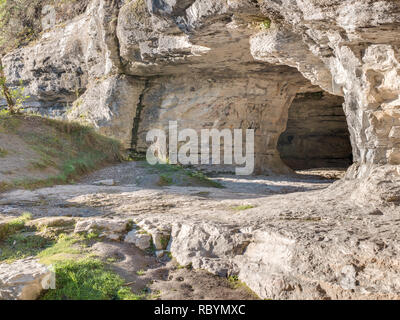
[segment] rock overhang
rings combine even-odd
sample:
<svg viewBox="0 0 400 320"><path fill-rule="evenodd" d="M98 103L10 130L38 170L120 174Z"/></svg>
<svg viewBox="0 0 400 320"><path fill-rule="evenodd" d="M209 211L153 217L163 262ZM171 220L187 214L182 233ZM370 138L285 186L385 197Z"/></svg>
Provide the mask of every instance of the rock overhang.
<svg viewBox="0 0 400 320"><path fill-rule="evenodd" d="M399 143L396 133L399 122L399 90L398 86L399 50L396 27L399 23L399 4L395 1L375 1L360 0L349 3L334 0L318 1L217 1L213 0L169 1L134 0L122 2L96 0L91 2L86 12L65 25L45 33L37 43L9 54L4 60L10 82L16 84L21 78L33 94L30 103L33 109L59 115L71 108L71 114L83 119L89 113L87 121L106 133L123 139L127 146L130 138L128 123L121 120L123 111L118 106L127 105L131 115L136 113L138 101L148 101L140 109L152 108L151 87L161 81L171 82L172 91L180 76L189 79L184 85L207 88L210 81L239 83L244 79L253 84L260 79L270 80L270 85L286 90L285 103L273 101L255 102L262 108L273 114L281 110L280 124L266 129L269 136L260 146L275 146L280 133L284 130L288 107L297 93L318 91L317 87L345 98L344 108L350 132L356 166L350 172L354 178L367 177L374 171L372 167L387 166L394 173L399 163ZM110 98L100 99L104 117L90 116L100 86L106 87L105 94L111 93ZM259 154L271 159L262 160L260 166L274 167L279 160L279 153L264 151ZM225 92L221 97L221 103L226 106L235 95ZM132 94L121 93L118 88L132 86ZM266 124L259 127L270 126L270 121L260 116ZM255 104L243 101L248 107ZM117 131L125 131L122 136ZM126 100L130 96L128 105Z"/></svg>

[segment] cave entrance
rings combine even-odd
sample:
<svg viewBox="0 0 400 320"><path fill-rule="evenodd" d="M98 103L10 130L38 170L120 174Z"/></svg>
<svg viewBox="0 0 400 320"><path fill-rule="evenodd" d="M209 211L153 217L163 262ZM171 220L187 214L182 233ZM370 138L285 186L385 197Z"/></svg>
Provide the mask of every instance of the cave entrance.
<svg viewBox="0 0 400 320"><path fill-rule="evenodd" d="M301 170L321 168L348 168L352 163L352 150L348 128L345 115L342 107L344 100L342 97L334 96L324 92L315 92L298 94L290 107L286 131L281 134L278 143L278 148L282 161L291 168L295 170Z"/></svg>

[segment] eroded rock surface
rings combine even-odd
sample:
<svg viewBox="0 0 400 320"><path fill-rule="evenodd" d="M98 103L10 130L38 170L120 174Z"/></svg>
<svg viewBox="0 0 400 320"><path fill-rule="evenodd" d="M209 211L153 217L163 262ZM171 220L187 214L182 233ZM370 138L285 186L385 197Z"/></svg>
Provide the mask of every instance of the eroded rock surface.
<svg viewBox="0 0 400 320"><path fill-rule="evenodd" d="M129 222L127 221L116 220L106 219L92 219L90 220L78 221L75 227L74 233L94 233L101 237L105 237L111 240L119 240L121 236L124 232L128 230L128 226Z"/></svg>
<svg viewBox="0 0 400 320"><path fill-rule="evenodd" d="M26 106L42 113L61 116L91 124L101 131L122 141L127 148L141 150L145 148L145 132L152 128L164 128L168 120L177 120L182 127L190 125L195 129L231 127L256 129L256 173L290 172L280 159L277 144L280 134L285 130L289 108L296 94L316 91L315 85L330 93L344 97L344 108L350 133L354 163L347 175L347 179L359 179L359 185L368 184L381 201L396 204L400 200L394 196L386 197L377 182L380 178L380 172L386 172L387 188L398 193L400 155L399 146L399 115L398 42L399 4L395 1L321 1L232 1L201 0L185 1L153 1L135 0L125 1L93 0L88 6L86 12L63 25L47 30L37 42L9 54L3 59L10 84L18 84L22 79L32 97ZM369 197L363 188L355 188L365 198Z"/></svg>
<svg viewBox="0 0 400 320"><path fill-rule="evenodd" d="M0 263L0 300L34 300L38 298L43 291L51 288L55 289L55 274L47 266L43 265L32 259L25 259L16 261L10 264L4 263Z"/></svg>
<svg viewBox="0 0 400 320"><path fill-rule="evenodd" d="M19 212L31 211L34 219L57 215L67 216L80 214L76 227L90 233L90 226L99 225L104 232L111 229L113 242L147 250L151 237L157 256L161 248L170 252L180 265L201 269L223 277L236 275L261 298L278 299L398 299L400 294L399 273L399 222L397 209L383 205L357 204L340 182L311 176L242 177L223 175L216 178L224 185L224 189L208 188L197 186L173 186L161 187L154 183L151 171L145 172L139 163L132 162L103 170L88 177L83 184L56 187L21 193L17 191L4 194L0 209L3 215L15 215ZM100 173L104 177L122 181L121 176L127 179L119 186L98 187L90 184L99 180ZM139 176L148 177L148 181L141 180L133 187L132 182ZM134 232L125 227L133 222ZM135 242L139 239L147 241L145 246L141 241ZM169 256L163 250L164 258Z"/></svg>
<svg viewBox="0 0 400 320"><path fill-rule="evenodd" d="M392 0L322 0L239 1L201 0L174 1L138 0L121 1L93 0L84 14L65 24L48 30L36 42L8 54L3 61L10 84L17 85L22 79L32 98L26 103L29 110L89 123L108 135L121 139L125 147L138 151L146 150L145 134L151 128L165 128L170 120L176 120L181 128L228 128L255 129L256 173L291 173L290 169L281 161L277 146L280 135L286 130L289 109L296 95L323 91L344 98L344 110L352 147L353 163L343 179L327 187L326 181L305 180L290 176L240 178L228 176L219 179L229 187L225 190L196 187L161 187L146 179L146 173L138 169L137 176L97 177L92 182L108 179L121 182L115 186L96 186L89 183L30 191L17 191L3 196L0 205L16 210L21 206L29 206L35 215L113 216L124 221L129 218L142 225L164 251L165 243L150 231L159 229L171 237L170 250L180 263L202 268L220 275L237 274L262 298L399 298L399 265L400 143L400 70L399 42L400 2ZM255 207L240 213L231 209L244 203ZM39 205L44 198L48 205Z"/></svg>

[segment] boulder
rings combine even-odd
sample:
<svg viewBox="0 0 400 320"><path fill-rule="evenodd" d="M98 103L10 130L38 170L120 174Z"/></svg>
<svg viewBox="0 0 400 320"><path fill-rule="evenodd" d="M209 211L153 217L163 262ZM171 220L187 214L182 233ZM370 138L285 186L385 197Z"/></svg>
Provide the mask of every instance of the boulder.
<svg viewBox="0 0 400 320"><path fill-rule="evenodd" d="M97 218L93 219L78 221L75 227L74 233L89 233L94 232L99 234L99 237L104 237L114 241L120 240L127 231L129 227L129 221L123 220L116 220L108 219Z"/></svg>
<svg viewBox="0 0 400 320"><path fill-rule="evenodd" d="M44 290L55 289L55 273L48 267L39 263L33 259L22 259L9 264L5 263L0 264L0 300L36 300Z"/></svg>
<svg viewBox="0 0 400 320"><path fill-rule="evenodd" d="M128 243L132 243L133 244L140 249L143 250L149 249L151 246L151 242L152 238L151 235L146 234L138 232L138 230L131 230L126 236L124 241Z"/></svg>

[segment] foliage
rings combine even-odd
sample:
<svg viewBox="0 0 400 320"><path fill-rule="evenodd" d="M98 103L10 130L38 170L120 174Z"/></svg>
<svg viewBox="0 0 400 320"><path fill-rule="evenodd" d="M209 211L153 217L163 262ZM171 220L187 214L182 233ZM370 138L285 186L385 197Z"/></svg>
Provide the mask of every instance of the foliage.
<svg viewBox="0 0 400 320"><path fill-rule="evenodd" d="M232 289L237 289L241 288L245 290L251 295L252 295L255 300L259 300L260 298L257 294L252 291L244 282L240 281L239 277L236 275L232 275L227 278L229 284Z"/></svg>
<svg viewBox="0 0 400 320"><path fill-rule="evenodd" d="M191 184L195 183L209 187L220 188L224 188L222 184L217 181L212 180L203 173L199 171L192 169L185 168L179 165L163 164L150 165L146 162L144 163L150 168L150 172L158 173L160 177L158 184L160 186L166 186L174 184L185 184L185 180L188 180L187 183Z"/></svg>
<svg viewBox="0 0 400 320"><path fill-rule="evenodd" d="M36 225L28 212L21 216L5 223L0 224L1 237L0 242L0 263L10 263L18 259L29 257L35 257L42 263L53 266L56 277L56 289L45 292L41 299L46 300L131 300L154 299L159 296L144 291L138 294L134 294L121 276L110 269L110 264L116 262L116 258L107 259L105 263L94 256L90 249L93 242L92 236L87 235L69 234L48 232L51 228L65 229L65 224L50 227L46 225ZM141 276L145 274L145 270L140 270L136 273Z"/></svg>
<svg viewBox="0 0 400 320"><path fill-rule="evenodd" d="M57 286L55 290L50 290L44 295L42 299L47 300L140 300L144 296L133 294L129 288L124 286L125 281L118 275L107 268L106 264L99 260L91 258L87 258L76 261L70 260L59 262L55 264L56 282Z"/></svg>
<svg viewBox="0 0 400 320"><path fill-rule="evenodd" d="M10 91L8 92L11 103L8 100L8 110L13 114L19 113L22 111L24 102L31 97L27 95L25 95L25 88L21 79L20 84L20 85L21 86L10 89L7 88L6 79L5 77L0 76L0 88L2 88L2 90L0 90L0 98L3 97L1 96L6 97L6 90Z"/></svg>
<svg viewBox="0 0 400 320"><path fill-rule="evenodd" d="M268 18L267 18L261 22L260 25L261 29L266 30L270 28L271 26L271 20Z"/></svg>
<svg viewBox="0 0 400 320"><path fill-rule="evenodd" d="M224 186L220 183L209 178L203 173L199 171L193 170L187 170L186 173L188 176L198 180L198 181L203 182L210 185L211 187L220 188L224 188Z"/></svg>
<svg viewBox="0 0 400 320"><path fill-rule="evenodd" d="M146 271L145 271L141 269L141 270L136 271L136 273L138 276L142 276L146 274Z"/></svg>
<svg viewBox="0 0 400 320"><path fill-rule="evenodd" d="M55 168L59 173L48 178L44 179L39 179L25 178L20 180L16 180L11 183L4 183L0 184L0 192L16 187L28 189L51 186L55 184L61 184L73 182L75 178L94 170L107 163L113 163L122 160L121 149L119 142L96 133L92 128L75 123L44 118L38 116L24 115L15 115L5 114L0 116L0 132L15 134L31 147L40 158L31 162L31 168L38 170L42 170L46 168Z"/></svg>
<svg viewBox="0 0 400 320"><path fill-rule="evenodd" d="M168 176L168 174L164 173L162 174L160 174L160 178L158 184L160 186L167 186L172 184L173 182L173 181L172 177Z"/></svg>
<svg viewBox="0 0 400 320"><path fill-rule="evenodd" d="M15 260L22 259L28 257L37 255L41 251L45 248L51 246L53 243L53 239L46 237L42 235L33 234L33 230L27 229L25 231L14 235L9 236L1 245L0 261L11 262Z"/></svg>
<svg viewBox="0 0 400 320"><path fill-rule="evenodd" d="M54 239L53 238L43 234L36 234L36 229L28 225L27 222L31 220L32 217L30 213L24 213L19 217L7 222L0 224L0 262L11 262L15 260L24 258L35 255L54 243Z"/></svg>
<svg viewBox="0 0 400 320"><path fill-rule="evenodd" d="M25 228L25 223L31 219L31 214L29 213L25 213L21 215L21 216L10 221L5 222L0 224L0 241L3 240L19 231Z"/></svg>
<svg viewBox="0 0 400 320"><path fill-rule="evenodd" d="M4 109L0 111L0 133L8 133L6 134L12 133L16 133L20 127L21 123L21 119L11 114L9 110Z"/></svg>
<svg viewBox="0 0 400 320"><path fill-rule="evenodd" d="M240 283L239 278L237 275L232 275L228 277L228 282L230 283L231 287L235 289L239 287L240 287Z"/></svg>
<svg viewBox="0 0 400 320"><path fill-rule="evenodd" d="M8 151L3 148L0 147L0 158L5 157L7 156L8 152Z"/></svg>
<svg viewBox="0 0 400 320"><path fill-rule="evenodd" d="M7 80L5 74L1 59L1 54L0 57L0 98L4 97L7 103L9 112L13 114L18 113L23 107L23 103L30 97L25 94L25 88L21 79L19 87L17 87L10 89L7 84Z"/></svg>
<svg viewBox="0 0 400 320"><path fill-rule="evenodd" d="M46 264L51 264L60 260L64 259L66 255L72 255L76 254L77 255L81 253L81 247L77 246L85 239L79 237L75 235L71 236L71 235L60 234L57 238L56 242L52 243L52 245L46 248L37 254L37 256L40 260L41 263Z"/></svg>
<svg viewBox="0 0 400 320"><path fill-rule="evenodd" d="M0 46L4 46L13 48L18 46L20 44L24 44L35 38L40 31L42 2L41 0L0 0ZM4 50L0 50L0 52Z"/></svg>
<svg viewBox="0 0 400 320"><path fill-rule="evenodd" d="M20 46L25 45L37 38L42 31L42 10L45 5L52 5L57 15L57 24L69 20L75 16L84 12L88 4L89 0L0 0L0 53L11 50Z"/></svg>
<svg viewBox="0 0 400 320"><path fill-rule="evenodd" d="M11 96L14 101L15 107L17 108L17 112L21 109L23 108L23 104L26 100L30 98L30 96L26 95L25 92L25 88L22 80L20 80L19 85L19 86L14 88L10 90Z"/></svg>
<svg viewBox="0 0 400 320"><path fill-rule="evenodd" d="M251 209L256 207L253 205L240 205L232 208L232 209L236 211L241 211Z"/></svg>

